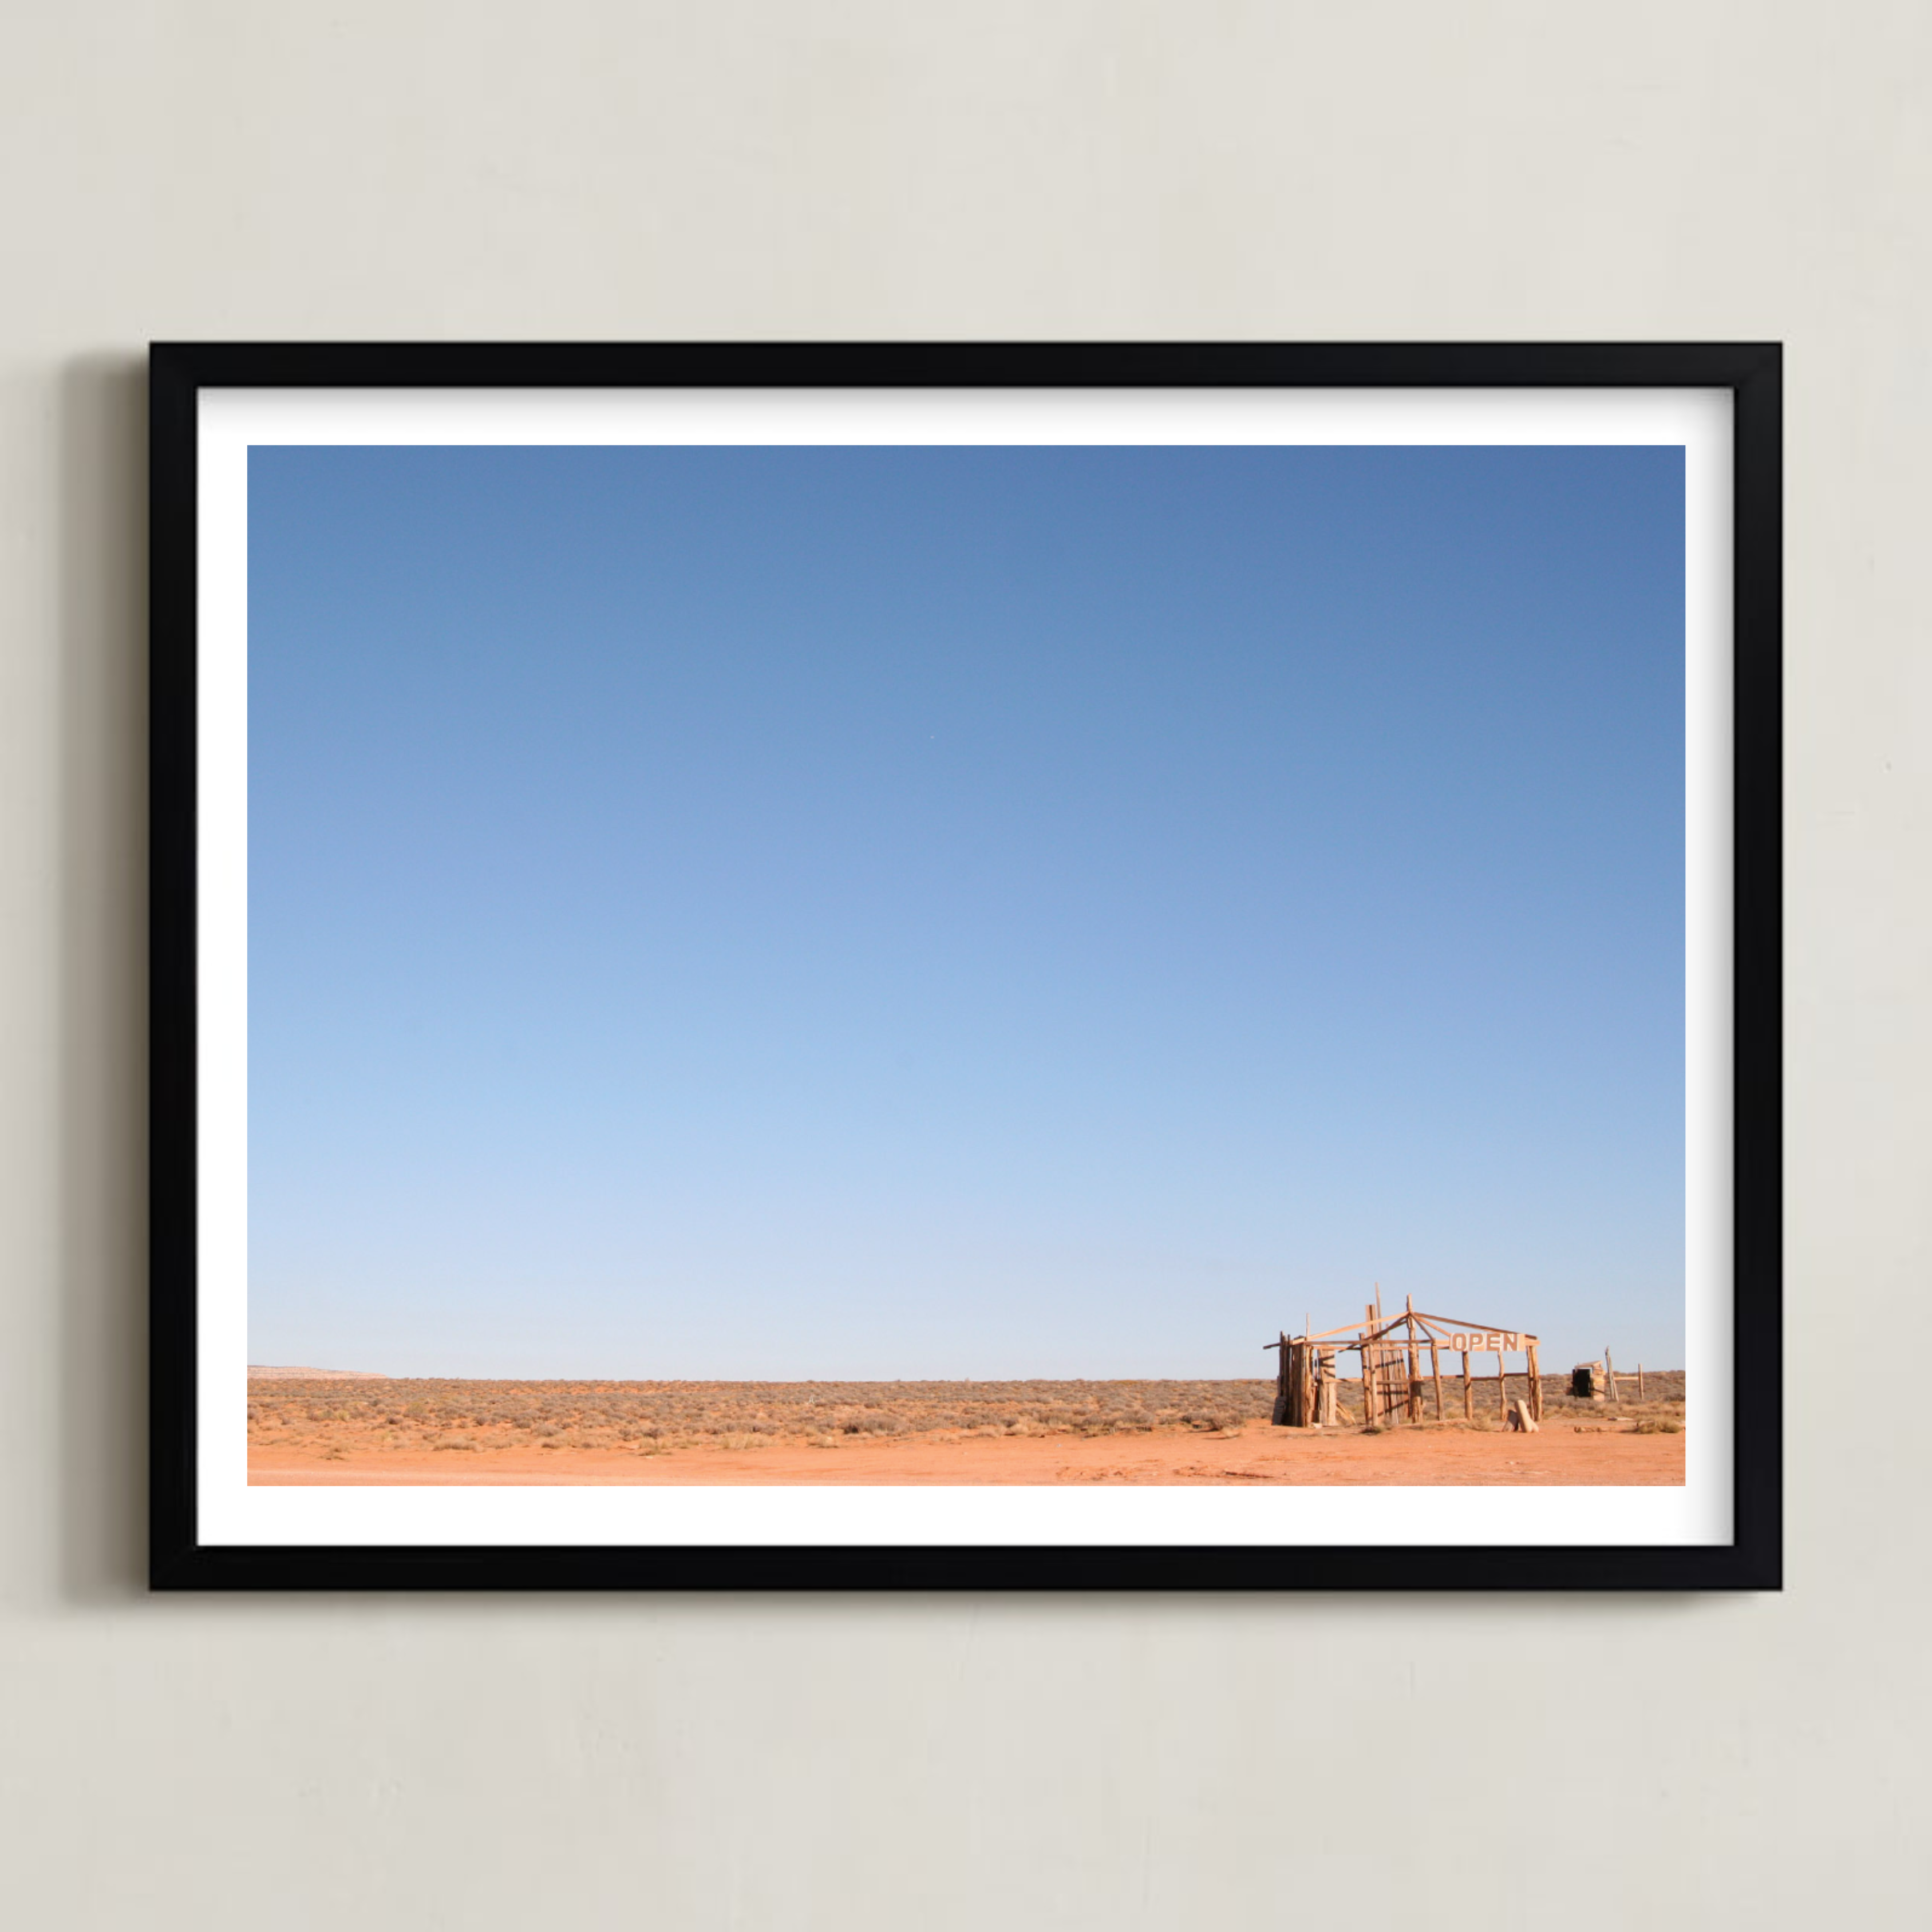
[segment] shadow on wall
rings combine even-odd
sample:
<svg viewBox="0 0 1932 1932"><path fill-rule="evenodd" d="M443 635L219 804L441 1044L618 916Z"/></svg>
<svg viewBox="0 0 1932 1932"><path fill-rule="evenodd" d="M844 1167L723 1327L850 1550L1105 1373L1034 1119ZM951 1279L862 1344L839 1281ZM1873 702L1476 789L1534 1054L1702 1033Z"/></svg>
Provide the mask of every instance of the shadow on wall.
<svg viewBox="0 0 1932 1932"><path fill-rule="evenodd" d="M146 373L144 358L119 353L77 357L60 368L57 395L57 733L56 1126L59 1309L58 1570L59 1594L76 1604L122 1600L146 1589Z"/></svg>

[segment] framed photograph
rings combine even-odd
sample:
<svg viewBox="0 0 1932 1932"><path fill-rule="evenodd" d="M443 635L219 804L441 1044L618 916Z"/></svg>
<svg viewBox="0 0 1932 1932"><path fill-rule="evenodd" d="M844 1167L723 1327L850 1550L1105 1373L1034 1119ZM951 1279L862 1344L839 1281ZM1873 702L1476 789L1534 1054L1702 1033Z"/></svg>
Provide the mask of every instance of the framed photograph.
<svg viewBox="0 0 1932 1932"><path fill-rule="evenodd" d="M152 349L152 1582L156 1588L1772 1588L1780 1574L1780 352L1758 344L165 345Z"/></svg>

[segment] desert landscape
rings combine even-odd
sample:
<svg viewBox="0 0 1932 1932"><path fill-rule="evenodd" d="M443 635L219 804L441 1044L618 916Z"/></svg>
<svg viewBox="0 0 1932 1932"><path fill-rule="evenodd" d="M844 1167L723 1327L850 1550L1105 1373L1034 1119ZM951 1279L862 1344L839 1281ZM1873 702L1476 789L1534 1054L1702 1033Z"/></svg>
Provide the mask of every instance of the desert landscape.
<svg viewBox="0 0 1932 1932"><path fill-rule="evenodd" d="M1568 1377L1540 1376L1543 1426L1532 1435L1505 1429L1496 1376L1477 1382L1474 1419L1465 1419L1457 1392L1443 1418L1378 1428L1362 1424L1360 1383L1342 1381L1338 1422L1318 1429L1273 1426L1275 1380L814 1382L560 1382L394 1378L346 1371L259 1366L248 1372L249 1480L262 1484L1122 1484L1672 1485L1684 1482L1684 1376L1651 1371L1642 1398L1610 1402L1573 1398ZM1526 1377L1511 1376L1502 1394L1511 1400L1528 1392Z"/></svg>

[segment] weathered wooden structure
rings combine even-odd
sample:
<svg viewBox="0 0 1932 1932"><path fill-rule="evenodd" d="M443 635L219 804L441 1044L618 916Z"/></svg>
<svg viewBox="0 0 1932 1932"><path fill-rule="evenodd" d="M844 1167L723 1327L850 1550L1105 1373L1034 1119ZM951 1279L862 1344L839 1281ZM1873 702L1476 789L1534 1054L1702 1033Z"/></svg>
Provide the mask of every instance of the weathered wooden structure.
<svg viewBox="0 0 1932 1932"><path fill-rule="evenodd" d="M1332 1426L1341 1420L1338 1357L1352 1352L1360 1356L1363 1424L1382 1427L1426 1420L1432 1395L1433 1420L1445 1419L1442 1355L1460 1354L1462 1419L1475 1420L1478 1407L1472 1358L1493 1353L1497 1360L1496 1412L1502 1426L1512 1426L1507 1357L1515 1353L1525 1356L1527 1420L1540 1423L1543 1404L1536 1335L1522 1331L1458 1322L1415 1311L1411 1298L1400 1313L1384 1317L1378 1294L1359 1325L1314 1333L1307 1316L1300 1334L1283 1333L1267 1348L1278 1349L1277 1389L1272 1420L1276 1425L1296 1427Z"/></svg>

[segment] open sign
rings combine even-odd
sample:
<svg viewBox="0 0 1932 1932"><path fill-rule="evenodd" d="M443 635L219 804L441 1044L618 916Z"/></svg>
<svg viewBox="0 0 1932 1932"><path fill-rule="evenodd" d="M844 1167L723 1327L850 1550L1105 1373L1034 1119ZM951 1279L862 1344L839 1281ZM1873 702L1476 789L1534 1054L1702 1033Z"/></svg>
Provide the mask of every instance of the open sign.
<svg viewBox="0 0 1932 1932"><path fill-rule="evenodd" d="M1521 1331L1460 1331L1450 1334L1443 1345L1453 1351L1467 1352L1522 1352L1535 1338Z"/></svg>

